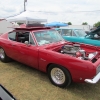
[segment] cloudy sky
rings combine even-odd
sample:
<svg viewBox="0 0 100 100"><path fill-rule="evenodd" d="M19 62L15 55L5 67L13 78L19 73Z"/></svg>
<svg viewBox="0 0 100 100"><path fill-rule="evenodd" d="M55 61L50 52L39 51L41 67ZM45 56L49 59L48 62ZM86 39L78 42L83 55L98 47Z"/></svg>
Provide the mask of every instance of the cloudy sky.
<svg viewBox="0 0 100 100"><path fill-rule="evenodd" d="M90 25L92 25L97 22L100 21L100 1L98 0L27 0L26 6L26 10L30 11L32 14L32 16L35 15L39 17L39 18L43 18L48 20L48 22L56 21L63 22L70 22L74 25L80 25L84 22L86 22ZM24 0L0 0L0 18L4 18L18 14L24 10Z"/></svg>

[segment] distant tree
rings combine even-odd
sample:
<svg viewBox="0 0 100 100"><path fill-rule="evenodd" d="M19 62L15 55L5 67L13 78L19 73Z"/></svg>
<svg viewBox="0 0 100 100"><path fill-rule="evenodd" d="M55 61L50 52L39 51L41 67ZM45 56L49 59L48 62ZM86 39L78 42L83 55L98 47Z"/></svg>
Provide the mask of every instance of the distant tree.
<svg viewBox="0 0 100 100"><path fill-rule="evenodd" d="M83 22L82 25L88 25L88 23L87 22Z"/></svg>
<svg viewBox="0 0 100 100"><path fill-rule="evenodd" d="M92 26L96 27L99 27L100 25L100 21L99 21Z"/></svg>
<svg viewBox="0 0 100 100"><path fill-rule="evenodd" d="M70 22L68 22L68 25L72 25L72 23Z"/></svg>
<svg viewBox="0 0 100 100"><path fill-rule="evenodd" d="M24 24L22 23L16 23L19 25Z"/></svg>

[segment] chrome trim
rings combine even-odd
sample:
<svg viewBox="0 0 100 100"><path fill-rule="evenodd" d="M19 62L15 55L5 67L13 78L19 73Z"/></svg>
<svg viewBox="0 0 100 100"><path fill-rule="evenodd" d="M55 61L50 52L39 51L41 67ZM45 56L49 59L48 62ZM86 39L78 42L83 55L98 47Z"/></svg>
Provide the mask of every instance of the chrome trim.
<svg viewBox="0 0 100 100"><path fill-rule="evenodd" d="M100 64L96 69L96 73L97 75L100 71Z"/></svg>
<svg viewBox="0 0 100 100"><path fill-rule="evenodd" d="M95 84L96 83L100 80L100 72L92 79L85 79L84 81L87 83Z"/></svg>

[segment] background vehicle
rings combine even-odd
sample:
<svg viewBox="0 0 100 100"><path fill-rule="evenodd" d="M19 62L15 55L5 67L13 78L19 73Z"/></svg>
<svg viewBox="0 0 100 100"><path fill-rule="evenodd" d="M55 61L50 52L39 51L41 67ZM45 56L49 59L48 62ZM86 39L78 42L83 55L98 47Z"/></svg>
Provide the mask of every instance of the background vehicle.
<svg viewBox="0 0 100 100"><path fill-rule="evenodd" d="M2 62L8 62L12 59L13 59L20 62L35 68L39 70L47 73L50 80L53 84L59 87L65 87L70 85L72 81L73 82L86 82L91 83L93 84L98 82L100 78L100 54L98 49L95 48L97 47L91 46L83 46L64 41L64 40L58 32L54 29L47 27L26 27L24 28L16 28L12 31L1 35L0 38L0 58Z"/></svg>
<svg viewBox="0 0 100 100"><path fill-rule="evenodd" d="M97 29L93 31L88 33L87 35L84 30L80 29L75 29L63 28L59 28L57 29L60 34L61 34L64 39L68 41L81 43L88 44L96 46L100 46L100 40L99 42L100 38L99 33L100 28Z"/></svg>

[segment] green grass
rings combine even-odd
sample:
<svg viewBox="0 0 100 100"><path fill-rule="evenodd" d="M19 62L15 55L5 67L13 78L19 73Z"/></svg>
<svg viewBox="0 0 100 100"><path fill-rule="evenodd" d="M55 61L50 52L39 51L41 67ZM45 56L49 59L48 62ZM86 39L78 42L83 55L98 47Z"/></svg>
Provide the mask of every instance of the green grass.
<svg viewBox="0 0 100 100"><path fill-rule="evenodd" d="M14 61L15 62L5 63L0 62L0 84L2 84L8 91L12 93L14 97L18 100L100 100L100 82L94 85L90 84L83 84L75 83L71 85L66 89L62 89L51 84L51 83L48 78L46 74L35 69L19 63Z"/></svg>

